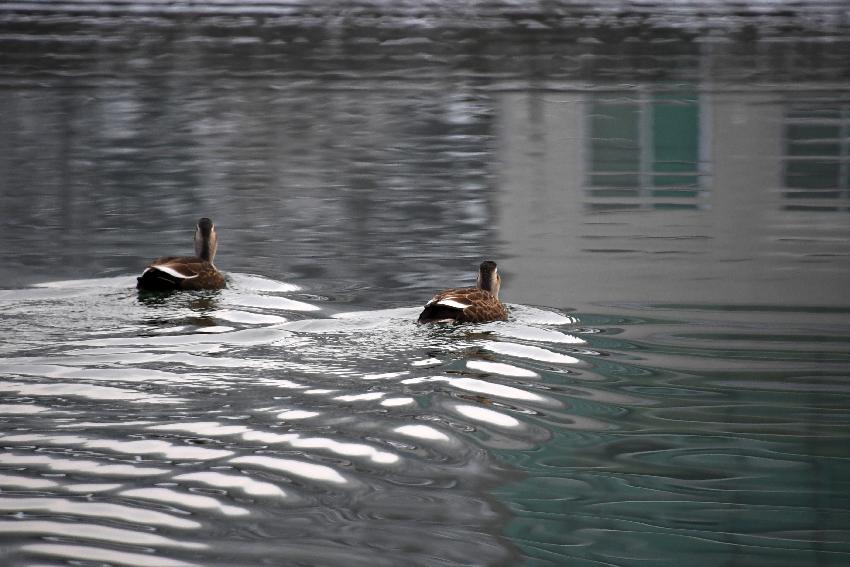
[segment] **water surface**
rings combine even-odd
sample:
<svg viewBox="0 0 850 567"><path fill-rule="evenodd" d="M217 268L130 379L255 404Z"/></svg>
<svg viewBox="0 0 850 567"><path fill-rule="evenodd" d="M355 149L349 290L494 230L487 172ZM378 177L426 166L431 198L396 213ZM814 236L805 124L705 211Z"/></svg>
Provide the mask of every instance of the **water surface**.
<svg viewBox="0 0 850 567"><path fill-rule="evenodd" d="M0 351L0 556L4 565L618 565L845 565L850 559L850 495L847 441L850 430L850 264L850 74L846 8L841 3L671 4L369 4L89 2L20 2L0 6ZM221 239L217 264L228 274L228 290L140 297L134 278L155 255L190 252L193 223L202 215L214 218ZM419 307L440 287L472 284L477 263L488 257L499 262L510 321L452 328L416 326Z"/></svg>

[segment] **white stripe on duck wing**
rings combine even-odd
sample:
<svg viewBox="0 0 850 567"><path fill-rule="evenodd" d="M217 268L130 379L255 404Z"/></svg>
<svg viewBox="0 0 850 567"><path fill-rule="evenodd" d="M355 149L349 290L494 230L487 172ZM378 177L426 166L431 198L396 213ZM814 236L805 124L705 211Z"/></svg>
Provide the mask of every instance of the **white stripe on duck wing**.
<svg viewBox="0 0 850 567"><path fill-rule="evenodd" d="M447 289L435 295L425 306L418 319L418 323L467 322L485 322L507 319L507 309L498 299L501 280L496 268L496 264L491 261L486 261L480 264L477 287Z"/></svg>
<svg viewBox="0 0 850 567"><path fill-rule="evenodd" d="M180 266L183 270L183 272L176 268L171 267L165 264L153 264L143 272L143 275L149 271L159 271L178 279L189 279L198 277L198 274L187 270L185 266Z"/></svg>
<svg viewBox="0 0 850 567"><path fill-rule="evenodd" d="M137 288L142 291L169 291L182 289L186 290L219 289L226 287L225 277L218 270L213 263L217 247L217 236L211 220L207 218L201 218L197 223L194 240L196 256L178 257L164 257L158 258L149 264L137 281Z"/></svg>
<svg viewBox="0 0 850 567"><path fill-rule="evenodd" d="M143 272L137 282L137 288L144 291L168 291L182 289L199 289L199 287L191 285L200 275L204 268L204 262L198 258L188 257L164 257L154 260Z"/></svg>
<svg viewBox="0 0 850 567"><path fill-rule="evenodd" d="M437 301L436 304L439 305L462 310L470 306L470 303L464 303L453 297L446 297Z"/></svg>

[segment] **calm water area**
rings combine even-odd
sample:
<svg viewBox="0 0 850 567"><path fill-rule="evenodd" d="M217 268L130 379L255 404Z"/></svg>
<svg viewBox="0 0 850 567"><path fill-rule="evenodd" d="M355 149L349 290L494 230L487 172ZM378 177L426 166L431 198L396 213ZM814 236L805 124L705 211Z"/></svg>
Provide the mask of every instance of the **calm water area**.
<svg viewBox="0 0 850 567"><path fill-rule="evenodd" d="M850 9L845 2L394 2L9 0L0 4L0 565L12 567L454 566L604 567L669 566L850 566ZM134 279L154 256L191 253L194 224L201 215L214 219L220 240L216 263L230 283L223 291L139 297ZM510 320L479 325L418 326L414 319L435 290L471 284L483 259L498 261Z"/></svg>

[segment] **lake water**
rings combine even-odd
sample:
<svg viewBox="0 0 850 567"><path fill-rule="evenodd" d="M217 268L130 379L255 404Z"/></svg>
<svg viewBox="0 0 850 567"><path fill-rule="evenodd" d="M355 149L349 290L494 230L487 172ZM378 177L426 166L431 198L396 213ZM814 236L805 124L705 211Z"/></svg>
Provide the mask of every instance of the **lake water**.
<svg viewBox="0 0 850 567"><path fill-rule="evenodd" d="M486 3L112 2L21 0L0 5L0 564L17 566L623 566L842 566L850 563L850 17L844 3ZM140 298L133 285L144 264L157 255L190 253L194 222L212 216L221 241L216 263L229 276L228 290ZM420 306L439 288L473 284L477 263L488 258L499 262L510 321L450 328L415 325Z"/></svg>

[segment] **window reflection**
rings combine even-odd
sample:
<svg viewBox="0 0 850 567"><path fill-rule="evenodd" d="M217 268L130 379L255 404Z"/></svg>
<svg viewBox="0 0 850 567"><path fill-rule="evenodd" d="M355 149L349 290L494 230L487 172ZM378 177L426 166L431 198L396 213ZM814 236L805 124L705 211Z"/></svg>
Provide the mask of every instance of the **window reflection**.
<svg viewBox="0 0 850 567"><path fill-rule="evenodd" d="M589 155L587 193L591 208L610 208L604 200L616 198L621 208L635 208L646 206L657 208L677 207L697 208L698 203L692 201L704 190L701 172L702 130L700 97L694 92L670 92L654 90L632 99L596 97L590 101L588 112Z"/></svg>
<svg viewBox="0 0 850 567"><path fill-rule="evenodd" d="M848 206L847 200L850 195L850 108L832 108L793 106L786 112L785 129L784 197L788 200L782 208L788 210L837 210Z"/></svg>

